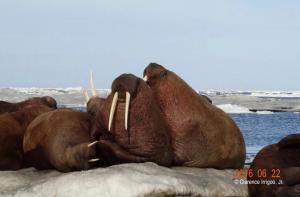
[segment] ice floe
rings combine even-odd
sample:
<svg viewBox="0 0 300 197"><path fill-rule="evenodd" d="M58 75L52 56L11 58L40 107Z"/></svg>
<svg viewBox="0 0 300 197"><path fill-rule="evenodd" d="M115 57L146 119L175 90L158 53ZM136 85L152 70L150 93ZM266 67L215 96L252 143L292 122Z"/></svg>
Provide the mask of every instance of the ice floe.
<svg viewBox="0 0 300 197"><path fill-rule="evenodd" d="M254 113L252 112L247 108L242 106L230 104L220 104L222 105L217 105L217 107L221 109L227 113Z"/></svg>
<svg viewBox="0 0 300 197"><path fill-rule="evenodd" d="M37 171L32 168L16 171L4 171L0 172L0 196L39 197L50 196L71 197L76 196L93 197L98 196L105 197L124 196L122 197L151 196L247 196L247 186L234 184L234 170L199 169L195 168L177 167L171 169L159 166L153 163L146 163L142 164L126 164L113 166L106 168L100 168L88 171L74 172L65 174L55 171Z"/></svg>

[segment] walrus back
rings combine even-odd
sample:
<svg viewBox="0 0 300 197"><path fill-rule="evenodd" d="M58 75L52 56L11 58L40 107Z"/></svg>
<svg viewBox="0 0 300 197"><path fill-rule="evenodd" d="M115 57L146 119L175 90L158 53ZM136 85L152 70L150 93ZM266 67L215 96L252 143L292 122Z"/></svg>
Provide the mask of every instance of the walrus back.
<svg viewBox="0 0 300 197"><path fill-rule="evenodd" d="M165 119L171 131L173 143L173 148L175 151L175 165L182 165L196 167L232 168L239 168L243 167L245 159L245 145L243 137L239 129L232 119L224 112L220 109L213 105L206 99L201 96L195 91L183 80L173 72L168 71L167 75L151 87L154 91L156 99L163 111Z"/></svg>

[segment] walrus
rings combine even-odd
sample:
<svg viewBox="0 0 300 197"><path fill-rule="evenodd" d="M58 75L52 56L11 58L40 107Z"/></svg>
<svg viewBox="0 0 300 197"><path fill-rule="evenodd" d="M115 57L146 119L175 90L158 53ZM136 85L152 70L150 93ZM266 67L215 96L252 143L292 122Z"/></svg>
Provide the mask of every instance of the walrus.
<svg viewBox="0 0 300 197"><path fill-rule="evenodd" d="M27 127L31 122L33 120L38 116L49 111L54 110L54 109L47 106L41 105L31 105L33 106L28 106L16 112L6 113L0 115L0 142L1 146L0 151L0 170L17 170L25 167L22 144L25 131Z"/></svg>
<svg viewBox="0 0 300 197"><path fill-rule="evenodd" d="M45 105L51 108L57 108L57 104L55 99L49 96L45 96L43 97L33 97L21 102L16 103L12 103L5 101L0 101L0 114L8 112L15 112L26 107L26 106L35 105Z"/></svg>
<svg viewBox="0 0 300 197"><path fill-rule="evenodd" d="M93 116L96 116L99 111L102 107L103 103L104 105L105 99L103 98L101 98L97 96L94 96L90 98L87 103L87 112Z"/></svg>
<svg viewBox="0 0 300 197"><path fill-rule="evenodd" d="M112 144L106 145L96 142L91 136L91 132L94 122L90 115L85 112L81 112L70 109L59 109L42 115L36 118L28 127L25 133L23 143L24 155L27 166L32 166L39 170L55 169L62 172L66 172L82 170L88 170L97 167L103 167L115 164L116 158L120 158L126 161L127 153L122 150L116 145ZM102 139L107 141L111 140L109 135L106 136L102 135ZM102 133L108 133L98 127L98 132ZM107 147L112 147L109 151Z"/></svg>
<svg viewBox="0 0 300 197"><path fill-rule="evenodd" d="M127 157L127 162L141 162L150 161L165 166L170 166L172 162L172 152L169 132L163 118L162 113L154 99L152 90L148 86L143 80L131 74L122 74L113 81L111 94L103 102L102 107L98 114L96 119L103 123L104 128L111 133L114 141L102 140L100 132L92 134L95 138L100 138L99 143L104 147L114 149L116 146L122 150L127 152L128 155L120 160L121 164Z"/></svg>
<svg viewBox="0 0 300 197"><path fill-rule="evenodd" d="M32 166L39 170L56 169L63 172L67 172L79 170L87 170L93 168L99 160L97 157L95 148L90 148L91 139L90 138L90 133L91 123L89 115L87 113L75 111L70 109L60 109L44 114L35 119L28 127L25 133L23 144L25 158L27 165Z"/></svg>
<svg viewBox="0 0 300 197"><path fill-rule="evenodd" d="M248 181L254 181L252 180L263 182L261 181L268 180L276 182L270 185L262 184L249 184L248 187L249 192L249 196L253 196L270 197L274 196L281 197L296 196L300 196L300 134L291 134L282 139L278 143L269 145L260 150L253 161L249 169L249 172L247 177ZM278 184L280 180L282 183Z"/></svg>
<svg viewBox="0 0 300 197"><path fill-rule="evenodd" d="M144 69L144 79L153 91L155 100L162 111L167 125L170 130L174 155L174 165L203 168L232 169L242 168L245 161L245 145L243 137L239 129L233 120L223 111L210 103L209 99L199 96L187 83L174 73L155 63L151 63Z"/></svg>

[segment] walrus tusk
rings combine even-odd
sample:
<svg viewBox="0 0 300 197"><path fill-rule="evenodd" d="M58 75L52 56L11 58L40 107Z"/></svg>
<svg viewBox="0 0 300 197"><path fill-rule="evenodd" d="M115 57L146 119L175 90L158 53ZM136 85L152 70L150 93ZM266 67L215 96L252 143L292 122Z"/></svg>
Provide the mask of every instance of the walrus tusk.
<svg viewBox="0 0 300 197"><path fill-rule="evenodd" d="M93 146L99 142L97 141L95 141L89 144L88 145L89 148Z"/></svg>
<svg viewBox="0 0 300 197"><path fill-rule="evenodd" d="M113 122L114 114L116 109L118 98L118 92L115 92L112 103L110 111L109 121L109 125L108 130L109 131L111 130L112 122Z"/></svg>
<svg viewBox="0 0 300 197"><path fill-rule="evenodd" d="M91 159L87 162L93 163L91 162L96 162L100 160L101 159L97 158L95 159Z"/></svg>
<svg viewBox="0 0 300 197"><path fill-rule="evenodd" d="M83 89L83 93L86 100L86 102L88 102L90 98L86 89Z"/></svg>
<svg viewBox="0 0 300 197"><path fill-rule="evenodd" d="M146 83L148 80L148 76L146 74L143 79Z"/></svg>
<svg viewBox="0 0 300 197"><path fill-rule="evenodd" d="M126 92L126 99L125 114L125 130L127 130L128 126L128 118L129 112L130 102L131 96L129 92Z"/></svg>
<svg viewBox="0 0 300 197"><path fill-rule="evenodd" d="M93 96L97 96L97 92L95 86L93 78L93 74L91 70L90 75L90 85L92 93Z"/></svg>

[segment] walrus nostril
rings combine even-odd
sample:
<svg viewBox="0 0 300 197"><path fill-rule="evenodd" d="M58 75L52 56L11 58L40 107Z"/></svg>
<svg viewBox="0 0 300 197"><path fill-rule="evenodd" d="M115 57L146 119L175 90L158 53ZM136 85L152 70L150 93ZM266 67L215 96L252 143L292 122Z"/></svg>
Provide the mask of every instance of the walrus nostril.
<svg viewBox="0 0 300 197"><path fill-rule="evenodd" d="M128 128L128 120L129 112L130 102L131 96L129 92L126 92L126 100L125 115L125 128L126 132Z"/></svg>
<svg viewBox="0 0 300 197"><path fill-rule="evenodd" d="M109 122L108 132L109 131L111 131L111 127L113 122L114 114L116 109L118 98L118 92L115 92L112 103L110 111Z"/></svg>

